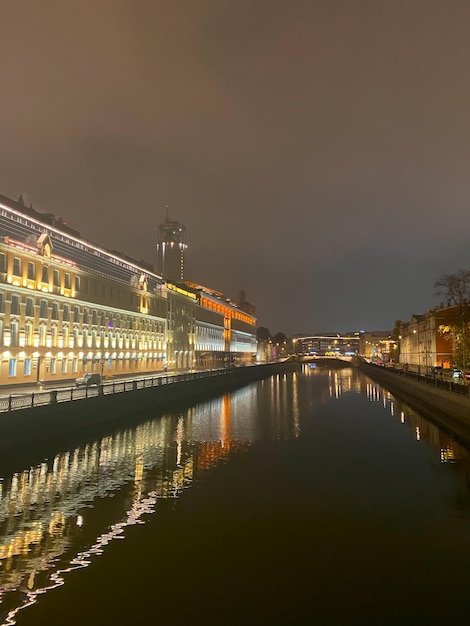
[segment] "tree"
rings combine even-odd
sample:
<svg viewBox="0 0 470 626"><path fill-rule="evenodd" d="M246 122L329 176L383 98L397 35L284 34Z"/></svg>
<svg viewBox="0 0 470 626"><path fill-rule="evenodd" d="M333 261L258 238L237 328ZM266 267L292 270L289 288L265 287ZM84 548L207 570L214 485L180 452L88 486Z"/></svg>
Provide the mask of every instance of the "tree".
<svg viewBox="0 0 470 626"><path fill-rule="evenodd" d="M450 310L445 317L444 323L439 326L439 331L447 337L453 339L454 364L467 370L470 356L470 335L469 331L470 317L470 309L469 305L470 295L470 270L463 270L463 269L453 274L443 274L435 283L435 294L444 298Z"/></svg>
<svg viewBox="0 0 470 626"><path fill-rule="evenodd" d="M287 338L285 334L281 332L278 332L273 338L273 343L280 345L285 343Z"/></svg>
<svg viewBox="0 0 470 626"><path fill-rule="evenodd" d="M393 346L390 351L390 358L393 362L398 363L400 355L400 342L402 322L401 320L396 320L395 324L391 334L391 338L394 342Z"/></svg>
<svg viewBox="0 0 470 626"><path fill-rule="evenodd" d="M271 337L271 333L268 328L264 327L258 327L257 332L257 339L261 341L267 341L272 338Z"/></svg>
<svg viewBox="0 0 470 626"><path fill-rule="evenodd" d="M442 297L446 300L448 306L460 306L467 303L470 298L470 270L460 270L453 274L444 274L434 283L435 294Z"/></svg>

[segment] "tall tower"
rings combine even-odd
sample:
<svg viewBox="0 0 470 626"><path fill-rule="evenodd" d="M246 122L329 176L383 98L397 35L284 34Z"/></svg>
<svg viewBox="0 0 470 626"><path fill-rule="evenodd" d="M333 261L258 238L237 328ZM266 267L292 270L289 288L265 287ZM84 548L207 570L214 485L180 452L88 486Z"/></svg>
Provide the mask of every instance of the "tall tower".
<svg viewBox="0 0 470 626"><path fill-rule="evenodd" d="M157 252L157 273L167 280L178 281L185 279L185 265L187 244L186 243L186 230L185 226L176 221L169 220L168 209L164 223L158 226L158 238L156 246Z"/></svg>

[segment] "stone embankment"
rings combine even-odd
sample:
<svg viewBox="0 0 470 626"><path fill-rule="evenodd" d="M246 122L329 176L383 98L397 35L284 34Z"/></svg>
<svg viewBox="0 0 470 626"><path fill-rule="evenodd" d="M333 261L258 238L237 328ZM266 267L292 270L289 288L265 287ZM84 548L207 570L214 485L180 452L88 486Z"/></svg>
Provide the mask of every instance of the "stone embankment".
<svg viewBox="0 0 470 626"><path fill-rule="evenodd" d="M440 388L428 383L401 375L399 371L363 362L358 367L373 380L379 383L410 406L419 411L426 417L453 433L460 439L470 443L470 398L467 394L463 394Z"/></svg>
<svg viewBox="0 0 470 626"><path fill-rule="evenodd" d="M6 454L13 455L24 453L26 449L36 458L43 458L59 449L92 436L103 436L117 426L130 427L163 408L172 408L182 404L207 398L273 375L296 370L300 366L295 361L288 361L247 367L230 369L204 378L196 377L171 384L132 390L114 394L102 394L86 398L0 413L0 456L3 460Z"/></svg>

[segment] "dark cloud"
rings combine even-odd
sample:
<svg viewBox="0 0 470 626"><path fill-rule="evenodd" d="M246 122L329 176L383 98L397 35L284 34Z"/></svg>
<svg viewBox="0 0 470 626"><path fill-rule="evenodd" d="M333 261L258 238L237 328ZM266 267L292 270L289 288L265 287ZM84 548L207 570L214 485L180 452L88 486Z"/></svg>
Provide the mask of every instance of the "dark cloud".
<svg viewBox="0 0 470 626"><path fill-rule="evenodd" d="M258 309L260 324L285 333L390 328L396 318L407 318L434 305L433 284L440 274L469 266L466 238L469 222L469 125L470 85L467 79L469 5L460 1L412 0L408 2L277 0L135 0L42 0L41 4L4 0L0 5L0 80L2 85L0 191L15 198L22 192L37 209L55 212L95 242L153 262L157 227L169 205L171 216L187 224L191 278L236 297L242 287Z"/></svg>

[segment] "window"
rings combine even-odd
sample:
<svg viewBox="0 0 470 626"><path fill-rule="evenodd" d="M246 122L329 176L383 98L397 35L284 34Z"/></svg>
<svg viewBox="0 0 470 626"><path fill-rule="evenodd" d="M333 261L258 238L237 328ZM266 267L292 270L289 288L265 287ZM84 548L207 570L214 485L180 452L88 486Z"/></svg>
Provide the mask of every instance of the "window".
<svg viewBox="0 0 470 626"><path fill-rule="evenodd" d="M4 292L0 292L0 313L4 313Z"/></svg>
<svg viewBox="0 0 470 626"><path fill-rule="evenodd" d="M28 346L32 346L33 344L33 324L32 324L28 322L28 323L25 324L25 345Z"/></svg>
<svg viewBox="0 0 470 626"><path fill-rule="evenodd" d="M63 357L61 363L61 372L62 374L66 374L67 372L67 358L65 357Z"/></svg>
<svg viewBox="0 0 470 626"><path fill-rule="evenodd" d="M21 259L16 257L14 257L13 262L13 275L20 277L22 275L21 272Z"/></svg>
<svg viewBox="0 0 470 626"><path fill-rule="evenodd" d="M44 319L47 319L48 311L47 301L43 299L40 303L40 317Z"/></svg>
<svg viewBox="0 0 470 626"><path fill-rule="evenodd" d="M57 359L55 358L51 358L50 361L50 373L52 374L56 374L56 365Z"/></svg>
<svg viewBox="0 0 470 626"><path fill-rule="evenodd" d="M75 291L80 291L80 278L79 276L75 276Z"/></svg>
<svg viewBox="0 0 470 626"><path fill-rule="evenodd" d="M5 273L6 269L6 257L4 253L0 254L0 272Z"/></svg>
<svg viewBox="0 0 470 626"><path fill-rule="evenodd" d="M52 326L51 331L51 346L53 347L57 347L57 337L58 331L57 326Z"/></svg>
<svg viewBox="0 0 470 626"><path fill-rule="evenodd" d="M57 302L53 302L52 307L51 319L56 320L60 319L59 318L59 313L58 304Z"/></svg>
<svg viewBox="0 0 470 626"><path fill-rule="evenodd" d="M59 270L55 269L53 271L53 285L56 287L60 287L60 277Z"/></svg>
<svg viewBox="0 0 470 626"><path fill-rule="evenodd" d="M88 309L84 309L83 314L83 324L88 324L89 322L89 320Z"/></svg>
<svg viewBox="0 0 470 626"><path fill-rule="evenodd" d="M24 365L24 375L26 376L30 376L31 374L31 358L25 358Z"/></svg>
<svg viewBox="0 0 470 626"><path fill-rule="evenodd" d="M79 321L80 310L78 306L75 306L74 309L74 317L73 321L76 323L80 322Z"/></svg>
<svg viewBox="0 0 470 626"><path fill-rule="evenodd" d="M18 322L15 321L10 323L10 346L15 347L19 346L19 335L18 331L19 327Z"/></svg>
<svg viewBox="0 0 470 626"><path fill-rule="evenodd" d="M68 342L69 344L69 330L68 326L63 326L62 331L63 348L67 348L69 347Z"/></svg>
<svg viewBox="0 0 470 626"><path fill-rule="evenodd" d="M19 315L19 296L17 295L12 295L11 298L11 314L15 315Z"/></svg>
<svg viewBox="0 0 470 626"><path fill-rule="evenodd" d="M9 360L9 376L16 376L17 367L17 363L16 359L13 358Z"/></svg>
<svg viewBox="0 0 470 626"><path fill-rule="evenodd" d="M36 278L35 269L35 263L33 262L28 262L27 278L30 280L34 280Z"/></svg>
<svg viewBox="0 0 470 626"><path fill-rule="evenodd" d="M34 315L34 302L33 298L27 296L26 301L25 315L29 317L33 317Z"/></svg>
<svg viewBox="0 0 470 626"><path fill-rule="evenodd" d="M45 283L49 283L49 269L47 266L43 266L42 269L42 275L41 282Z"/></svg>
<svg viewBox="0 0 470 626"><path fill-rule="evenodd" d="M39 346L45 346L46 344L47 328L45 324L41 324L39 327Z"/></svg>
<svg viewBox="0 0 470 626"><path fill-rule="evenodd" d="M95 310L93 310L92 315L92 323L93 325L97 325L97 311Z"/></svg>
<svg viewBox="0 0 470 626"><path fill-rule="evenodd" d="M65 273L64 278L64 288L66 289L70 289L71 287L71 278L70 273Z"/></svg>

